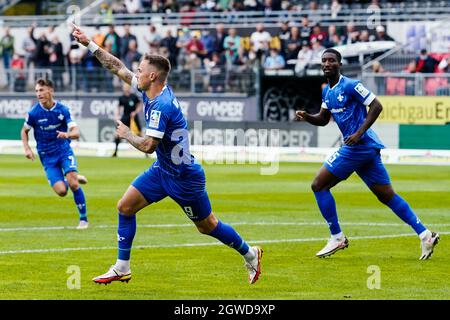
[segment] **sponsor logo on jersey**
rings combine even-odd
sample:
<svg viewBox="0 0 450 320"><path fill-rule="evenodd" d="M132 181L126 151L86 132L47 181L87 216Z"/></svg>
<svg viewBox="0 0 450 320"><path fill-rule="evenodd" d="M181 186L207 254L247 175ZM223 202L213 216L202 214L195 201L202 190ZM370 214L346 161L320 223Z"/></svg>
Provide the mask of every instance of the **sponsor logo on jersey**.
<svg viewBox="0 0 450 320"><path fill-rule="evenodd" d="M41 122L45 122L49 120L46 118L43 119L39 119L38 122L40 123ZM27 119L28 121L28 116Z"/></svg>
<svg viewBox="0 0 450 320"><path fill-rule="evenodd" d="M149 127L158 128L159 126L160 119L161 115L161 111L156 110L152 110L150 116Z"/></svg>
<svg viewBox="0 0 450 320"><path fill-rule="evenodd" d="M346 110L345 106L344 108L335 108L330 110L331 113L340 113L345 111Z"/></svg>
<svg viewBox="0 0 450 320"><path fill-rule="evenodd" d="M63 114L59 114L58 119L62 121L64 119L64 115Z"/></svg>

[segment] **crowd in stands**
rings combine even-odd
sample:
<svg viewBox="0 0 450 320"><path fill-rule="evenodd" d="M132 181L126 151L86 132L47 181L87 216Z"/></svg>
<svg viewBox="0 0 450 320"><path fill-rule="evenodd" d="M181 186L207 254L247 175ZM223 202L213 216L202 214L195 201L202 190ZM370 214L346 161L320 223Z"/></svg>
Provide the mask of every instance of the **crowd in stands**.
<svg viewBox="0 0 450 320"><path fill-rule="evenodd" d="M366 8L369 6L375 6L381 8L385 6L390 6L407 1L391 0L325 0L319 1L285 0L176 0L121 0L119 1L110 1L110 3L105 3L103 10L111 10L112 13L161 13L184 12L212 12L235 11L263 11L267 13L283 10L292 11L309 10L313 11L321 9L326 10L330 10L333 17L337 16L342 8Z"/></svg>
<svg viewBox="0 0 450 320"><path fill-rule="evenodd" d="M175 31L169 27L165 29L164 34L154 25L149 25L144 37L137 37L131 25L124 25L119 34L114 25L109 25L105 33L97 26L92 37L97 44L123 61L129 69L136 71L144 51L165 56L170 60L178 84L186 84L187 89L192 89L190 82L193 70L202 70L196 75L196 91L227 92L232 86L237 92L242 84L242 74L255 68L262 68L266 70L293 69L297 75L303 75L311 62L320 61L320 54L326 48L353 43L373 41L394 41L380 24L374 32L367 29L357 29L351 22L344 28L338 28L333 25L323 28L317 23L312 23L307 16L303 16L300 22L281 22L279 28L272 28L269 32L262 23L257 24L254 30L240 31L217 24L215 29L192 30L183 25ZM19 44L15 44L14 37L8 28L4 28L4 35L0 40L4 68L16 71L7 73L7 81L10 87L13 81L15 91L24 91L27 79L23 71L33 66L37 69L51 69L56 90L66 89L71 90L114 92L114 77L102 67L96 58L85 48L72 41L69 51L65 54L60 40L53 27L36 36L34 28L30 27L26 38ZM421 52L420 56L408 68L417 72L432 72L449 69L448 59L438 59ZM20 47L25 55L19 55L14 52L14 47ZM252 79L246 79L251 86Z"/></svg>

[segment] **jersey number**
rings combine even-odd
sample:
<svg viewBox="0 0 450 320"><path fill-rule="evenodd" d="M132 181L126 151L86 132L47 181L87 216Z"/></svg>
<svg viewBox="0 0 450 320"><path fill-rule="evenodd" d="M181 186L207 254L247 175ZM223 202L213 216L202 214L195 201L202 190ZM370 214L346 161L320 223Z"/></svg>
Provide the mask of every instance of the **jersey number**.
<svg viewBox="0 0 450 320"><path fill-rule="evenodd" d="M186 215L190 218L194 217L194 213L193 212L192 207L188 206L184 207L183 208L183 209Z"/></svg>
<svg viewBox="0 0 450 320"><path fill-rule="evenodd" d="M336 159L340 154L337 151L326 160L328 164L330 164L331 165Z"/></svg>
<svg viewBox="0 0 450 320"><path fill-rule="evenodd" d="M75 157L73 156L68 156L68 158L71 162L70 168L71 167L75 167Z"/></svg>

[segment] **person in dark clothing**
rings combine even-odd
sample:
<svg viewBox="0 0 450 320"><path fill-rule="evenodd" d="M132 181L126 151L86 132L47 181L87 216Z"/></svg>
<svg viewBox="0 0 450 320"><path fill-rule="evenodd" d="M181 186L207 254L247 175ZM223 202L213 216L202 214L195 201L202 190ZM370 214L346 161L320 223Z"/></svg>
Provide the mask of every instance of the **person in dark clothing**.
<svg viewBox="0 0 450 320"><path fill-rule="evenodd" d="M115 116L116 120L119 120L128 127L131 127L131 120L133 119L140 134L142 129L139 118L138 114L142 111L142 104L137 95L131 92L131 87L127 84L123 84L123 95L119 97L119 103L117 111ZM118 146L119 146L121 139L116 136L115 141L115 150L112 157L117 157Z"/></svg>
<svg viewBox="0 0 450 320"><path fill-rule="evenodd" d="M428 54L426 49L421 49L419 57L416 58L416 72L427 73L433 73L438 65L440 63L439 62Z"/></svg>
<svg viewBox="0 0 450 320"><path fill-rule="evenodd" d="M125 26L124 24L124 34L122 38L121 39L121 57L125 57L127 55L129 48L129 44L131 41L135 41L137 45L137 39L135 35L130 32L130 27L127 23Z"/></svg>
<svg viewBox="0 0 450 320"><path fill-rule="evenodd" d="M179 48L177 48L177 42L178 38L172 35L172 31L168 28L166 35L161 41L161 47L165 47L167 48L169 52L169 56L168 58L171 63L171 64L174 69L177 65L177 58L179 50Z"/></svg>

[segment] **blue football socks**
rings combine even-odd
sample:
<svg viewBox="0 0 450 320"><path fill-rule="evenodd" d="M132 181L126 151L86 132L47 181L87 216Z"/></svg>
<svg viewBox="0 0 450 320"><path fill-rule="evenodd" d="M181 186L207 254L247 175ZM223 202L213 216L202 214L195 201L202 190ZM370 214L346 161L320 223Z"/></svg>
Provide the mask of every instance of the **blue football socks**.
<svg viewBox="0 0 450 320"><path fill-rule="evenodd" d="M217 225L215 229L209 235L217 239L223 243L236 250L242 255L245 255L249 250L249 246L231 226L227 224L223 223L219 220Z"/></svg>
<svg viewBox="0 0 450 320"><path fill-rule="evenodd" d="M339 234L341 231L338 220L335 201L330 191L328 190L322 190L324 191L314 192L315 197L321 213L327 222L331 233L333 235Z"/></svg>
<svg viewBox="0 0 450 320"><path fill-rule="evenodd" d="M87 212L85 196L83 191L81 187L78 188L78 189L74 191L72 190L74 198L79 214L79 219L82 220L87 221Z"/></svg>
<svg viewBox="0 0 450 320"><path fill-rule="evenodd" d="M118 217L119 221L118 228L118 259L123 260L130 260L130 256L131 252L132 244L136 231L136 214L130 215L125 215L119 212Z"/></svg>
<svg viewBox="0 0 450 320"><path fill-rule="evenodd" d="M411 226L418 235L427 229L421 222L414 212L412 210L407 202L402 198L396 194L387 204L388 207L401 219L406 223Z"/></svg>

